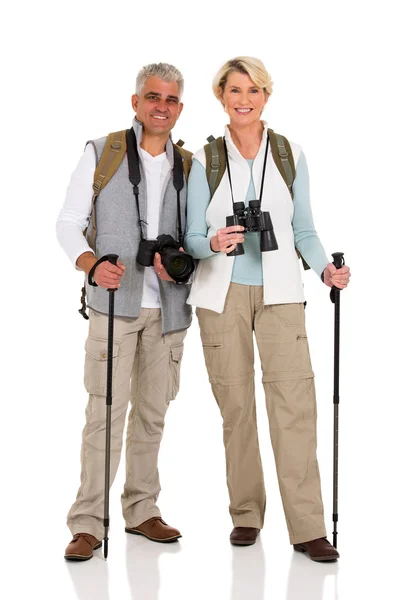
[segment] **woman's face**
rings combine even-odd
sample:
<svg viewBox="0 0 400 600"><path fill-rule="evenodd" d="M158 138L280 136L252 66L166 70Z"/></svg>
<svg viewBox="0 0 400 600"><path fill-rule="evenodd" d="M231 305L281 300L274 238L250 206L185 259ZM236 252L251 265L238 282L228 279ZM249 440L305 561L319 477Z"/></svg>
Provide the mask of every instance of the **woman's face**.
<svg viewBox="0 0 400 600"><path fill-rule="evenodd" d="M225 109L230 118L231 125L243 126L247 126L260 119L262 111L268 99L269 94L253 82L248 75L238 72L232 72L228 77L224 90L221 94L221 99Z"/></svg>

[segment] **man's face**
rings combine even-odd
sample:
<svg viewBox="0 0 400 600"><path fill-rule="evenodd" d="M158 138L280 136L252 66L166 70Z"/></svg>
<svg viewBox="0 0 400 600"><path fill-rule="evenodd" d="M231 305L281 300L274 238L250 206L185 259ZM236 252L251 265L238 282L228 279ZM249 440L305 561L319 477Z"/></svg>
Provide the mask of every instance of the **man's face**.
<svg viewBox="0 0 400 600"><path fill-rule="evenodd" d="M135 94L132 97L132 106L136 114L138 120L142 122L147 133L154 135L161 135L168 134L173 128L182 110L183 105L179 100L179 90L177 82L166 82L154 76L146 81L139 95Z"/></svg>

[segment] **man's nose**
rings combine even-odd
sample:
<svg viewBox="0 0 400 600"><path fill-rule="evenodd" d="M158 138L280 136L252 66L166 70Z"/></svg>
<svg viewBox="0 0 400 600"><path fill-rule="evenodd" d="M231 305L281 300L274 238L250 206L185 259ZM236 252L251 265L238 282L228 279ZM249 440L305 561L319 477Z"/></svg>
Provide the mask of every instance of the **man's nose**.
<svg viewBox="0 0 400 600"><path fill-rule="evenodd" d="M167 112L168 108L168 106L166 100L160 99L159 99L156 105L156 109L160 112Z"/></svg>

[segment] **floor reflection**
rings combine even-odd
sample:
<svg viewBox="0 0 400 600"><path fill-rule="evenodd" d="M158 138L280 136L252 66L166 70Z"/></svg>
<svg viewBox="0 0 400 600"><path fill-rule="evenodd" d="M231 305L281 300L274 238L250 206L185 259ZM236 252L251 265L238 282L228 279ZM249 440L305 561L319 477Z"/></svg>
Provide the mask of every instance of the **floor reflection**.
<svg viewBox="0 0 400 600"><path fill-rule="evenodd" d="M103 557L102 550L94 551L94 557L88 561L80 562L73 562L67 561L65 563L72 581L76 596L80 600L87 600L90 598L96 598L96 600L110 600L109 592L108 571L108 566Z"/></svg>
<svg viewBox="0 0 400 600"><path fill-rule="evenodd" d="M255 545L246 547L232 546L232 577L231 600L264 600L265 588L265 575L266 571L264 551L261 538L258 539Z"/></svg>
<svg viewBox="0 0 400 600"><path fill-rule="evenodd" d="M166 553L175 554L181 551L181 546L179 542L169 543L171 544L150 542L142 536L128 536L126 550L126 569L132 600L158 600L160 588L160 578L159 559L162 554Z"/></svg>
<svg viewBox="0 0 400 600"><path fill-rule="evenodd" d="M339 562L333 562L319 563L312 561L307 557L294 551L292 558L288 576L286 600L324 600L324 590L327 577L333 577L334 595L330 594L328 598L332 598L338 600L337 585L337 579L339 566Z"/></svg>

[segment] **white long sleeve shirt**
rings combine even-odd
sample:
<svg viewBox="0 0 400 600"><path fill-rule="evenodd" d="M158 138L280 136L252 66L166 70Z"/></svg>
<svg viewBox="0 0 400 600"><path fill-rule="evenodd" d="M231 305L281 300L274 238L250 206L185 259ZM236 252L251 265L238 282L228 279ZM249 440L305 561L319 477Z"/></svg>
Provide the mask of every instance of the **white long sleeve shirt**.
<svg viewBox="0 0 400 600"><path fill-rule="evenodd" d="M65 201L57 219L56 228L57 238L61 246L75 267L78 257L85 252L93 252L82 233L84 229L88 226L91 212L93 190L92 186L96 163L95 153L92 144L88 144L73 173L66 194ZM141 158L144 166L147 186L147 215L146 220L148 224L147 230L149 239L155 239L158 235L161 197L164 181L172 168L165 153L154 157L144 150L140 149ZM158 278L153 267L146 267L145 272L142 302L142 308L160 308L160 304Z"/></svg>

